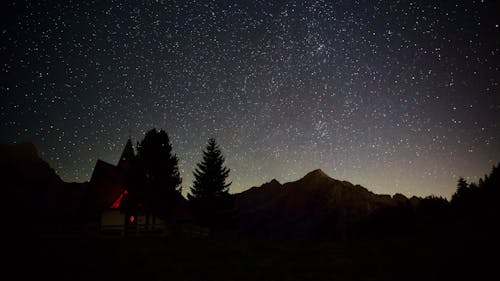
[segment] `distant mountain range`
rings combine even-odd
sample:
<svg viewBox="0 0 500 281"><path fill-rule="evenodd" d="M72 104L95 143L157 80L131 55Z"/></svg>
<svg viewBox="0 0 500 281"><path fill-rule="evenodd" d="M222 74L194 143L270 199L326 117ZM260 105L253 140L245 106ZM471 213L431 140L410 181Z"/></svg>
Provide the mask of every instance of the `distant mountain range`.
<svg viewBox="0 0 500 281"><path fill-rule="evenodd" d="M401 229L401 219L406 220L410 218L412 209L419 204L421 199L416 197L409 199L399 193L393 196L375 194L363 187L346 181L339 181L328 176L321 169L312 171L297 181L282 184L275 180L235 195L236 208L242 231L247 234L270 236L297 236L301 237L320 236L339 236L352 235L370 226L370 233L384 224L384 232L394 227L387 228L388 224ZM374 221L380 223L373 227Z"/></svg>
<svg viewBox="0 0 500 281"><path fill-rule="evenodd" d="M275 180L233 195L235 202L235 215L241 234L254 236L293 237L305 237L361 235L366 229L375 234L377 231L396 232L407 229L413 217L414 211L422 199L415 197L409 199L399 193L393 196L376 194L361 186L334 179L318 169L313 171L296 181L282 184ZM19 210L27 217L35 213L54 219L70 219L78 216L89 188L88 183L65 183L48 164L39 157L33 144L26 143L10 145L0 145L0 169L3 182L3 190L7 191L9 200L8 208Z"/></svg>

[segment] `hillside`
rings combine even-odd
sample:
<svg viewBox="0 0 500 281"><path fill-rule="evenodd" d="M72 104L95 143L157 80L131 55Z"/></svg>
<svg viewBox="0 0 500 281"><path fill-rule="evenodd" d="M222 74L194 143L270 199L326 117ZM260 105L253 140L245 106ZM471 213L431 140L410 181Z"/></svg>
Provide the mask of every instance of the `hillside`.
<svg viewBox="0 0 500 281"><path fill-rule="evenodd" d="M359 185L354 185L350 182L333 179L319 169L313 171L296 181L282 184L275 180L258 187L253 187L246 191L235 195L236 210L241 232L245 234L264 236L300 237L305 236L345 236L372 225L373 219L384 225L397 217L392 218L394 214L409 215L398 219L411 219L411 207L410 200L400 194L393 196L376 194ZM419 200L413 197L412 201Z"/></svg>
<svg viewBox="0 0 500 281"><path fill-rule="evenodd" d="M4 193L4 197L9 199L4 201L6 210L14 211L18 218L22 218L22 220L12 218L12 223L21 223L26 220L33 222L39 220L55 219L59 220L67 218L74 218L79 212L85 190L87 189L87 183L65 183L45 161L39 157L36 147L31 143L23 143L19 144L0 144L0 176L2 179L2 189Z"/></svg>

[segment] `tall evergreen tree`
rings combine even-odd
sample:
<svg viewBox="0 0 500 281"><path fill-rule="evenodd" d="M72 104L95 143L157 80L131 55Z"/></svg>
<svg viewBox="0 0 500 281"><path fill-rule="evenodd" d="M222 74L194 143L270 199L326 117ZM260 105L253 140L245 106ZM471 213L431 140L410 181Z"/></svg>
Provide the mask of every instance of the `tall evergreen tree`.
<svg viewBox="0 0 500 281"><path fill-rule="evenodd" d="M178 158L172 151L172 147L168 135L165 131L153 129L146 133L144 138L137 146L137 155L131 174L133 177L131 182L133 186L130 190L130 201L142 206L142 210L145 212L147 217L151 215L167 218L171 213L175 205L181 197L181 182L182 182L178 168Z"/></svg>
<svg viewBox="0 0 500 281"><path fill-rule="evenodd" d="M466 191L469 187L469 186L466 180L462 177L460 177L457 184L457 192L466 192Z"/></svg>
<svg viewBox="0 0 500 281"><path fill-rule="evenodd" d="M230 226L231 221L233 204L229 193L229 187L231 183L225 183L230 171L224 164L225 159L215 139L211 138L208 142L206 148L203 152L203 158L202 162L198 163L196 168L193 174L195 178L189 194L188 198L192 204L195 215L199 223L208 226L218 228Z"/></svg>
<svg viewBox="0 0 500 281"><path fill-rule="evenodd" d="M469 184L467 182L463 177L458 178L457 187L457 191L453 194L451 203L452 202L456 208L460 209L464 207L463 205L464 205L469 198L470 192Z"/></svg>

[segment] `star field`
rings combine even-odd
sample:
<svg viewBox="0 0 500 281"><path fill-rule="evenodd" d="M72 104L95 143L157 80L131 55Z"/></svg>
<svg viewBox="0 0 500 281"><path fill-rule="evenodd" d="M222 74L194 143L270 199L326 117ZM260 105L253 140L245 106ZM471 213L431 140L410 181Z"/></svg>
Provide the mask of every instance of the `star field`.
<svg viewBox="0 0 500 281"><path fill-rule="evenodd" d="M275 178L282 182L295 180L317 167L333 177L363 185L377 193L451 196L459 175L475 181L500 160L500 128L499 63L500 33L497 1L143 1L15 1L2 4L0 60L0 143L33 141L41 154L65 181L88 181L97 158L116 163L128 137L138 142L153 127L166 129L179 158L184 190L191 186L193 170L209 137L215 137L223 149L232 182L231 192L238 192Z"/></svg>

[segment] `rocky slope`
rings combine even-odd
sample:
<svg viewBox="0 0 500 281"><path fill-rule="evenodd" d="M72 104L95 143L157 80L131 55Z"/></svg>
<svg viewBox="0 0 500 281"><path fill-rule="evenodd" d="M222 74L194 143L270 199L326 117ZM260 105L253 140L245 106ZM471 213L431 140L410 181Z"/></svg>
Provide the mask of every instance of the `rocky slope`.
<svg viewBox="0 0 500 281"><path fill-rule="evenodd" d="M394 226L399 226L401 220L410 219L410 217L397 217L401 215L411 215L410 202L407 198L400 194L392 197L388 195L376 195L360 185L354 185L349 182L333 179L320 170L314 170L295 182L280 184L276 179L259 187L254 187L244 192L235 195L235 206L241 232L245 234L264 236L302 237L331 236L344 236L360 232L366 228L378 228L382 225L386 226L393 220L399 220Z"/></svg>

